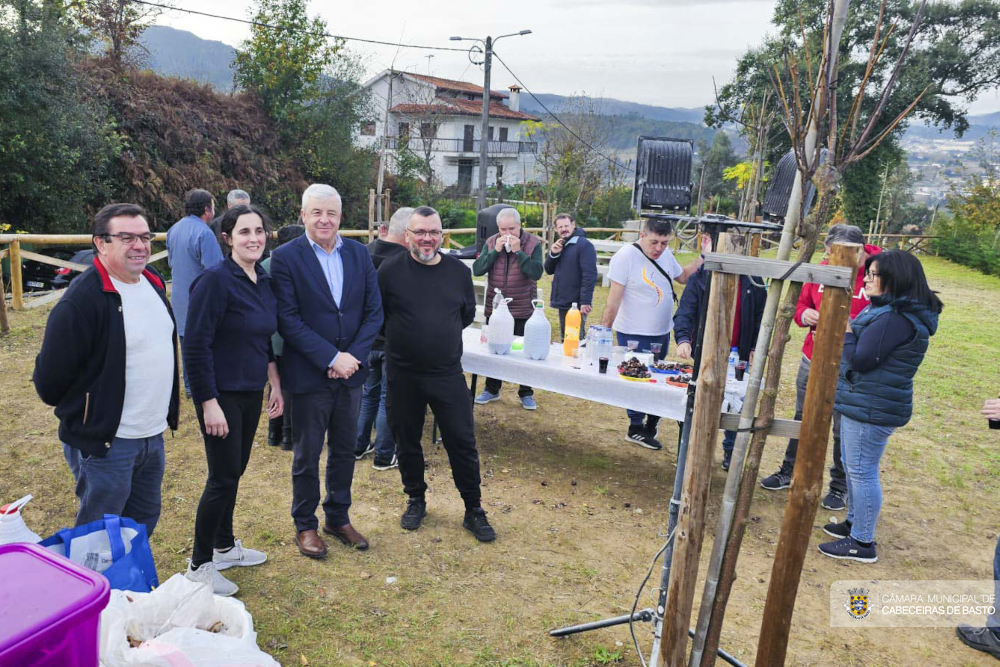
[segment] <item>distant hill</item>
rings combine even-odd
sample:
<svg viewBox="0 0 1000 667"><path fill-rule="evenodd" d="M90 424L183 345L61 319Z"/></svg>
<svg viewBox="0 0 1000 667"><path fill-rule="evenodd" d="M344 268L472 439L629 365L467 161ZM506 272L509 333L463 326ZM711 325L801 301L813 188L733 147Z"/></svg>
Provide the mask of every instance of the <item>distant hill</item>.
<svg viewBox="0 0 1000 667"><path fill-rule="evenodd" d="M189 32L162 26L151 26L143 32L142 43L149 52L147 67L158 74L186 79L209 84L222 93L230 91L234 88L232 64L236 51L233 47L219 41L205 40Z"/></svg>
<svg viewBox="0 0 1000 667"><path fill-rule="evenodd" d="M683 122L701 125L704 117L704 107L686 108L669 108L624 101L611 98L599 98L595 100L598 106L604 114L614 116L624 116L637 115L648 120ZM540 93L535 96L549 109L554 113L559 113L565 106L570 97L561 95ZM520 110L535 114L544 114L544 108L528 94L522 94L520 98Z"/></svg>

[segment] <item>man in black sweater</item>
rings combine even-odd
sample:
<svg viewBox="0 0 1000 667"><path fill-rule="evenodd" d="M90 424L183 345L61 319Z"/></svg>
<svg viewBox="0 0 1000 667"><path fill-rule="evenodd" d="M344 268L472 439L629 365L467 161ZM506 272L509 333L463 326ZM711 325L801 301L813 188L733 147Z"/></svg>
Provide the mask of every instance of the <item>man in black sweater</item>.
<svg viewBox="0 0 1000 667"><path fill-rule="evenodd" d="M387 367L387 410L390 428L395 439L402 482L409 499L407 508L401 518L401 527L416 531L426 513L424 459L420 443L427 404L431 407L439 424L455 482L466 508L463 526L484 542L495 540L495 534L481 506L480 467L474 432L472 402L462 371L462 331L474 321L476 304L470 270L458 260L438 252L443 238L440 216L432 207L419 207L413 213L406 228L407 253L401 253L383 262L378 272L379 287L383 298Z"/></svg>
<svg viewBox="0 0 1000 667"><path fill-rule="evenodd" d="M398 459L395 450L395 445L387 419L386 398L384 336L380 332L367 359L368 372L362 394L355 454L356 460L360 460L368 454L374 452L373 465L374 470L384 471L398 466ZM406 254L405 228L414 209L409 207L402 207L391 216L385 237L377 239L366 246L377 270L386 259L399 254ZM373 424L375 428L375 439L373 443L371 435Z"/></svg>

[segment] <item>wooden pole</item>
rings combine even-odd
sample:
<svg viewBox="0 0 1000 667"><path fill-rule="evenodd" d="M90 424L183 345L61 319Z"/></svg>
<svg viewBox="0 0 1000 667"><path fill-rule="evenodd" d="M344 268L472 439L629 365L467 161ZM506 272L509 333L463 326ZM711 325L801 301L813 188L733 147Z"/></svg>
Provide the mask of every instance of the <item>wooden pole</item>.
<svg viewBox="0 0 1000 667"><path fill-rule="evenodd" d="M9 333L9 324L6 306L6 297L2 277L0 275L0 335L5 335Z"/></svg>
<svg viewBox="0 0 1000 667"><path fill-rule="evenodd" d="M687 642L703 537L710 485L713 457L726 381L726 369L734 316L738 277L733 274L713 273L706 321L690 439L674 542L674 550L664 617L661 650L663 664L678 667L686 663ZM735 247L729 233L720 233L717 247L719 253L732 253Z"/></svg>
<svg viewBox="0 0 1000 667"><path fill-rule="evenodd" d="M368 242L370 243L374 240L373 235L375 216L375 205L376 195L374 189L370 189L369 194L368 217Z"/></svg>
<svg viewBox="0 0 1000 667"><path fill-rule="evenodd" d="M761 238L761 234L755 233L751 235L750 256L759 257L760 252Z"/></svg>
<svg viewBox="0 0 1000 667"><path fill-rule="evenodd" d="M391 190L387 189L384 192L385 201L385 205L383 211L383 221L387 222L390 217L392 213L391 208Z"/></svg>
<svg viewBox="0 0 1000 667"><path fill-rule="evenodd" d="M11 275L12 303L12 309L19 311L24 309L20 246L20 241L16 240L10 244L9 250L10 254L9 258Z"/></svg>
<svg viewBox="0 0 1000 667"><path fill-rule="evenodd" d="M784 664L792 616L806 550L809 544L818 504L823 488L823 477L836 385L844 339L844 333L850 314L851 292L847 290L825 290L815 334L812 362L806 389L797 456L781 531L775 555L758 646L756 665L763 667ZM830 265L857 268L864 248L858 244L834 244L830 254Z"/></svg>

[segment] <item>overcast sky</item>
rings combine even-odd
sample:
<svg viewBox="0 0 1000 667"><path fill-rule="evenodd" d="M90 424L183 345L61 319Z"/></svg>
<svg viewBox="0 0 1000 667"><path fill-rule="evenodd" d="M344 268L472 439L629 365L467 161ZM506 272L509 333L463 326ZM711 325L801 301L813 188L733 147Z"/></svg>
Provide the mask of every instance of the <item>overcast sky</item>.
<svg viewBox="0 0 1000 667"><path fill-rule="evenodd" d="M323 16L332 34L432 46L453 47L472 44L448 41L450 36L476 37L495 36L530 28L532 35L508 37L498 42L495 51L528 88L537 93L587 94L668 107L701 107L713 99L713 76L720 85L732 79L736 58L768 35L774 0L463 0L367 0L363 2L338 3L309 1L309 14ZM350 50L360 56L370 75L393 65L398 69L481 83L482 67L470 64L467 53L388 47L348 41ZM249 25L169 11L156 22L237 46L249 35ZM252 0L175 0L175 6L248 19ZM1000 110L1000 95L995 90L971 106L974 114ZM498 61L494 61L491 88L502 89L516 82Z"/></svg>

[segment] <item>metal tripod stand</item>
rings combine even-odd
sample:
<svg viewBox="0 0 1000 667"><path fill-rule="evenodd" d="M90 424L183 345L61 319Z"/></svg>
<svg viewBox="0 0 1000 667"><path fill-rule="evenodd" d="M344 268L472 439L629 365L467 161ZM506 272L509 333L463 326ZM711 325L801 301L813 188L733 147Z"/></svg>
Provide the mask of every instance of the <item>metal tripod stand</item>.
<svg viewBox="0 0 1000 667"><path fill-rule="evenodd" d="M667 538L662 550L663 556L656 609L647 608L631 614L549 631L550 636L563 636L638 621L653 623L654 640L648 663L649 667L657 667L662 636L663 615L666 607L673 551L673 536L677 524L693 413L702 351L702 341L707 314L707 308L711 287L711 280L707 280L702 294L698 328L693 351L693 368L692 379L688 386L684 420L678 445L677 461L673 489L668 511ZM719 233L731 229L746 231L753 230L780 231L781 226L764 223L741 222L722 216L709 215L696 218L660 214L652 217L674 221L684 220L696 222L712 239L712 248L716 247ZM720 658L732 665L743 666L735 657L720 648L717 653ZM693 638L694 632L689 629L688 634Z"/></svg>

